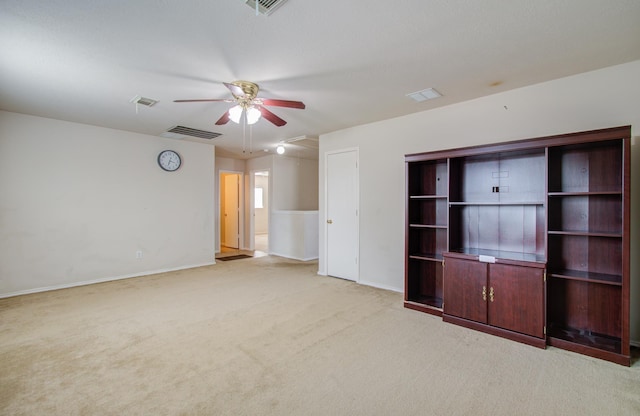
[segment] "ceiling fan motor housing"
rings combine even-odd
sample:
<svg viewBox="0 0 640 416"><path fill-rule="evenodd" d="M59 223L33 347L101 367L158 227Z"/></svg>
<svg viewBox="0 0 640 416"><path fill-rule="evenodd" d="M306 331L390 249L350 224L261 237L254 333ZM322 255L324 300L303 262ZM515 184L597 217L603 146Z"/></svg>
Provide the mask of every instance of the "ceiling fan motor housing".
<svg viewBox="0 0 640 416"><path fill-rule="evenodd" d="M238 95L232 91L232 95L238 100L249 102L254 100L258 94L259 88L257 84L247 81L240 80L230 83L238 87L243 91L244 95L242 96Z"/></svg>

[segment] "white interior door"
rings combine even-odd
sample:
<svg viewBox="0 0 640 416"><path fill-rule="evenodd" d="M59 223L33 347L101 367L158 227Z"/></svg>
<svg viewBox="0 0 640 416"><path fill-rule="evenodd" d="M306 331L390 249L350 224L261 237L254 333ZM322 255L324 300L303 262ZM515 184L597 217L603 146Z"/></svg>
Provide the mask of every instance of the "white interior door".
<svg viewBox="0 0 640 416"><path fill-rule="evenodd" d="M239 180L240 175L236 174L228 174L224 176L224 200L223 204L224 226L224 232L223 245L235 249L239 248Z"/></svg>
<svg viewBox="0 0 640 416"><path fill-rule="evenodd" d="M358 277L358 183L357 150L352 150L343 152L329 153L326 157L326 176L327 180L326 209L327 273L332 276L357 281Z"/></svg>

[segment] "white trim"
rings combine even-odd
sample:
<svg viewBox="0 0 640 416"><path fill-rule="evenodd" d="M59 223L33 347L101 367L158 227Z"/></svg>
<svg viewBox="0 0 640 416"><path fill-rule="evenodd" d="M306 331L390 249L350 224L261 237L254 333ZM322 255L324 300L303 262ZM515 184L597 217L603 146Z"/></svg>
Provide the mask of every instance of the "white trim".
<svg viewBox="0 0 640 416"><path fill-rule="evenodd" d="M270 252L269 255L272 256L272 255L275 256L301 261L308 261L317 260L318 258L318 256L306 258L301 258L283 254L281 254L274 252Z"/></svg>
<svg viewBox="0 0 640 416"><path fill-rule="evenodd" d="M356 191L355 192L355 201L357 214L356 227L356 261L357 265L356 270L356 277L355 282L359 283L360 279L360 272L359 229L360 219L359 166L359 147L351 147L335 150L331 150L324 153L324 209L324 218L321 219L324 227L324 233L325 247L323 263L323 267L328 276L328 243L328 226L327 222L328 208L328 157L331 155L351 152L355 152L356 165L355 182Z"/></svg>
<svg viewBox="0 0 640 416"><path fill-rule="evenodd" d="M380 289L394 292L399 293L404 293L404 290L389 286L371 282L363 281L359 281L360 284Z"/></svg>
<svg viewBox="0 0 640 416"><path fill-rule="evenodd" d="M170 272L207 266L216 265L215 261L209 262L200 264L190 265L173 268L155 270L119 276L96 279L71 283L37 288L14 292L0 294L0 299L29 294L44 292L75 287L120 280Z"/></svg>

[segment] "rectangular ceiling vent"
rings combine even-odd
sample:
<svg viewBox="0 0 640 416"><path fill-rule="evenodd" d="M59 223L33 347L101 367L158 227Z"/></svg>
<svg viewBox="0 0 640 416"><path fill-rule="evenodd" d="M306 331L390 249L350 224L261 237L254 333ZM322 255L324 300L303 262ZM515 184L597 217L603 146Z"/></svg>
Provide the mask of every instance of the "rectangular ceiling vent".
<svg viewBox="0 0 640 416"><path fill-rule="evenodd" d="M433 88L427 88L427 89L420 91L408 94L406 95L409 97L418 102L420 102L433 99L438 98L442 96L438 91Z"/></svg>
<svg viewBox="0 0 640 416"><path fill-rule="evenodd" d="M138 95L134 97L129 101L137 105L141 105L145 106L150 107L156 104L159 101L150 98L144 97Z"/></svg>
<svg viewBox="0 0 640 416"><path fill-rule="evenodd" d="M273 13L277 8L283 4L287 0L244 0L246 4L253 8L258 14L258 12L265 15L269 15Z"/></svg>
<svg viewBox="0 0 640 416"><path fill-rule="evenodd" d="M164 135L164 137L169 137L178 138L172 135L183 136L188 136L195 137L203 139L214 139L222 135L221 133L211 132L183 126L176 126L166 131L171 135Z"/></svg>
<svg viewBox="0 0 640 416"><path fill-rule="evenodd" d="M283 142L303 147L310 149L319 149L319 142L318 137L314 136L308 136L304 135L306 136L301 136L286 140Z"/></svg>

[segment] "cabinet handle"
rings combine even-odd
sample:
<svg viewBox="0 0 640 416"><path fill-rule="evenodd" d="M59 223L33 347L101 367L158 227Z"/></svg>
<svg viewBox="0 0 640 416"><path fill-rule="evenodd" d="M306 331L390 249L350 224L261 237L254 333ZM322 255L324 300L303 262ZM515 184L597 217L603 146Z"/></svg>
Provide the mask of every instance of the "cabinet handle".
<svg viewBox="0 0 640 416"><path fill-rule="evenodd" d="M493 287L491 287L489 293L489 298L492 303L494 300L494 291Z"/></svg>
<svg viewBox="0 0 640 416"><path fill-rule="evenodd" d="M482 297L485 302L487 300L486 291L486 286L483 286L482 291Z"/></svg>
<svg viewBox="0 0 640 416"><path fill-rule="evenodd" d="M333 223L331 219L328 219L327 222L328 224L332 224Z"/></svg>

